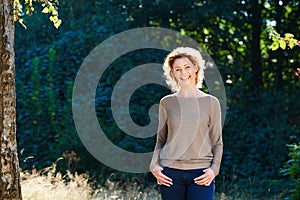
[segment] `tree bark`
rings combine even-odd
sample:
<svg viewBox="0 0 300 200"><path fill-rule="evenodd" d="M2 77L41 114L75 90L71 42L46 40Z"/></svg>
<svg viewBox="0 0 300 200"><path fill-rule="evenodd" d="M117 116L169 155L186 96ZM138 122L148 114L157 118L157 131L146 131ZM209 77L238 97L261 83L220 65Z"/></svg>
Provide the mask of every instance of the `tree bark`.
<svg viewBox="0 0 300 200"><path fill-rule="evenodd" d="M17 151L16 132L16 102L15 79L14 35L13 4L13 0L0 0L0 38L1 36L0 45L0 200L22 200L21 194L19 164Z"/></svg>
<svg viewBox="0 0 300 200"><path fill-rule="evenodd" d="M262 80L262 72L261 59L260 38L262 22L261 15L261 7L259 4L258 0L249 1L251 2L251 12L252 16L251 20L252 30L251 53L251 66L252 72L253 88L261 89L263 85Z"/></svg>
<svg viewBox="0 0 300 200"><path fill-rule="evenodd" d="M283 86L283 76L282 78L283 66L284 60L286 59L283 52L285 50L283 50L279 48L275 53L277 60L277 62L274 68L275 68L276 76L276 88L278 88L278 89ZM275 8L276 14L275 18L276 22L276 29L278 30L282 30L282 23L281 19L285 18L284 17L284 8L288 2L286 1L282 1L283 3L283 5L281 5L280 6L279 1L275 1Z"/></svg>

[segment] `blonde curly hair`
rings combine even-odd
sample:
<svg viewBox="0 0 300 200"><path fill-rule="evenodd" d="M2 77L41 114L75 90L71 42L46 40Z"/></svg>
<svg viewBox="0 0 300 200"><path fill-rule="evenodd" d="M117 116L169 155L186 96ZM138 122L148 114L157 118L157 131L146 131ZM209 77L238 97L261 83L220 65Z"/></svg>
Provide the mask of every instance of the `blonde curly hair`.
<svg viewBox="0 0 300 200"><path fill-rule="evenodd" d="M187 47L178 47L168 54L165 60L163 65L164 77L166 78L166 82L167 84L173 92L176 92L180 90L180 86L178 84L175 79L172 71L174 62L178 58L186 57L187 58L197 67L196 78L196 87L201 89L204 78L204 74L205 62L201 55L199 51L193 48Z"/></svg>

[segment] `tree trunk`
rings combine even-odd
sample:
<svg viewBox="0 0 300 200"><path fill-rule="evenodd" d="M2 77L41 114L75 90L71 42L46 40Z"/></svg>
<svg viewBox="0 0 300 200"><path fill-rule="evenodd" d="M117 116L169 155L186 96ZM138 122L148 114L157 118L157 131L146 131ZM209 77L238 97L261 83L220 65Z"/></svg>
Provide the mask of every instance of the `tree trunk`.
<svg viewBox="0 0 300 200"><path fill-rule="evenodd" d="M20 179L19 164L17 152L16 133L16 102L15 79L15 69L14 46L14 31L13 8L13 0L0 0L0 38L1 36L0 45L0 200L18 200L22 199L21 194Z"/></svg>
<svg viewBox="0 0 300 200"><path fill-rule="evenodd" d="M282 75L283 69L284 60L286 59L283 52L285 50L283 50L279 48L276 52L275 54L278 61L277 62L275 67L274 67L276 71L276 88L278 89L283 86L283 79ZM284 8L288 3L287 1L283 1L283 5L281 5L280 6L279 1L275 1L275 6L276 14L275 18L276 22L276 29L278 30L282 30L282 23L281 19L284 18Z"/></svg>
<svg viewBox="0 0 300 200"><path fill-rule="evenodd" d="M258 0L249 1L251 2L251 12L252 16L251 20L252 30L251 53L251 66L252 72L253 88L261 89L262 87L262 74L261 59L260 38L262 21L261 16L261 8L259 4Z"/></svg>

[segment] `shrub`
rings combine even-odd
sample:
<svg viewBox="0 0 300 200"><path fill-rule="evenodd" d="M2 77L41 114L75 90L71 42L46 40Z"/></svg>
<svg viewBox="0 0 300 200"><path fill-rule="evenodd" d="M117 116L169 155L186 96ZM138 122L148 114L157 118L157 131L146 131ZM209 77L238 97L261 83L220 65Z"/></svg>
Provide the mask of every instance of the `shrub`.
<svg viewBox="0 0 300 200"><path fill-rule="evenodd" d="M289 156L290 159L287 161L284 167L281 171L282 174L286 175L291 177L291 179L289 182L290 191L289 189L291 199L296 200L300 199L300 143L296 144L288 145L290 151Z"/></svg>

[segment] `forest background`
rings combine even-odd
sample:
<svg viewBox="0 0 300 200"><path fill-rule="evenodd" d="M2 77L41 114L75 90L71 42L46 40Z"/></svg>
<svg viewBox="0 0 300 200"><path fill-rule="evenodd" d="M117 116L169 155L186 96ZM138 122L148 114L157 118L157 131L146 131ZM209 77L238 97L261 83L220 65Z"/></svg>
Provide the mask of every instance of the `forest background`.
<svg viewBox="0 0 300 200"><path fill-rule="evenodd" d="M196 40L210 55L218 67L225 85L227 98L226 118L223 132L224 152L221 170L216 182L216 191L233 196L245 194L249 197L282 198L288 194L295 183L282 173L286 162L290 159L288 145L299 142L300 131L299 126L300 119L299 90L300 82L297 70L300 66L299 48L272 51L267 26L272 24L279 33L292 32L299 38L300 26L299 16L300 12L300 1L194 1L190 0L182 1L146 1L95 0L91 1L59 0L59 16L63 21L59 29L54 28L47 15L37 12L33 15L24 19L27 29L17 23L15 37L17 100L17 135L20 165L23 170L42 169L50 165L61 157L65 159L57 161L57 170L86 173L101 185L108 179L119 183L136 182L146 188L156 183L150 173L136 174L125 173L109 168L97 160L86 150L77 134L72 115L72 90L77 72L84 59L93 48L106 39L120 32L139 27L161 27L175 30ZM111 111L111 97L114 86L123 74L136 66L151 62L161 63L168 52L151 49L144 49L131 52L115 60L104 74L99 83L95 100L98 119L107 136L116 145L131 152L152 152L155 142L155 136L145 139L135 138L124 133L115 123ZM171 92L166 88L152 83L137 89L130 101L130 112L133 119L139 126L147 125L149 121L148 111L151 105L159 102L160 98ZM42 10L41 6L36 6L36 10Z"/></svg>

